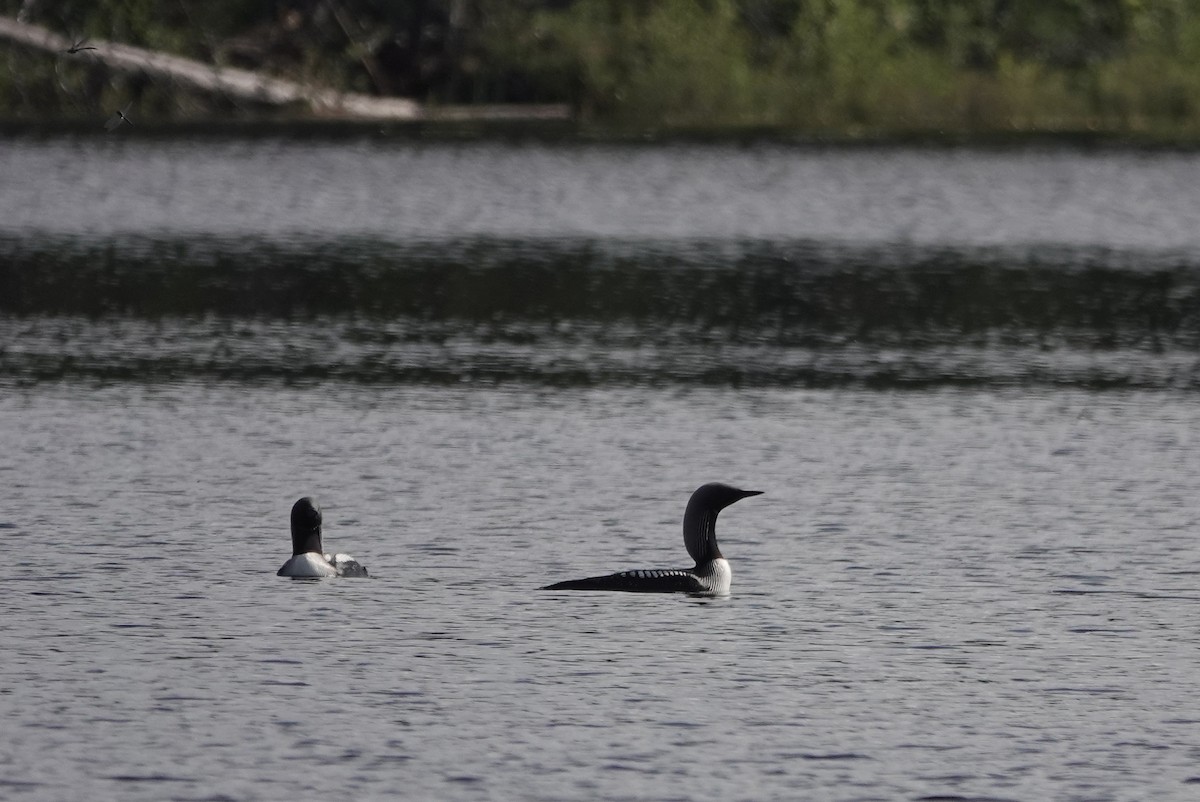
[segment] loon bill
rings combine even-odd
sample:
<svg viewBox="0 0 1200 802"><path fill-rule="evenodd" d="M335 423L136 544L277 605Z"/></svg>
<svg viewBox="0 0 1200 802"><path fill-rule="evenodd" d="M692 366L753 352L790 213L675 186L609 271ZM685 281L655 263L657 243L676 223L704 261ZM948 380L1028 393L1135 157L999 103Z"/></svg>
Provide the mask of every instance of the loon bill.
<svg viewBox="0 0 1200 802"><path fill-rule="evenodd" d="M278 570L277 575L298 578L313 578L330 576L367 577L367 569L347 554L327 554L323 552L321 539L322 515L319 504L312 497L303 497L295 503L291 511L291 532L293 547L293 556Z"/></svg>
<svg viewBox="0 0 1200 802"><path fill-rule="evenodd" d="M731 584L731 568L719 550L715 530L715 524L719 511L743 498L761 494L762 491L747 491L719 483L709 483L698 488L690 498L684 515L683 530L685 545L689 554L697 563L693 569L631 570L608 575L561 582L546 586L541 590L582 590L700 594L709 595L728 595Z"/></svg>

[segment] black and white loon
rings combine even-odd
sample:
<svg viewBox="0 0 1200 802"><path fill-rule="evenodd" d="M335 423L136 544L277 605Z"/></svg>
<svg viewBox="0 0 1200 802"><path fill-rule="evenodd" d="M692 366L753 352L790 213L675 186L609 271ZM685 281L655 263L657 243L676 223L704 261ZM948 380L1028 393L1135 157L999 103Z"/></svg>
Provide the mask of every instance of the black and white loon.
<svg viewBox="0 0 1200 802"><path fill-rule="evenodd" d="M762 491L747 491L719 483L709 483L698 488L690 498L684 515L683 528L685 544L689 554L697 563L693 569L662 569L626 571L608 575L560 582L541 589L546 590L584 590L669 593L678 592L709 595L724 595L729 593L731 584L731 568L719 550L715 530L716 519L719 511L743 498L761 494Z"/></svg>
<svg viewBox="0 0 1200 802"><path fill-rule="evenodd" d="M293 546L293 556L278 570L277 575L298 578L310 578L332 576L363 577L368 575L365 567L346 554L323 554L321 537L322 515L319 504L309 496L296 501L291 511L291 534Z"/></svg>

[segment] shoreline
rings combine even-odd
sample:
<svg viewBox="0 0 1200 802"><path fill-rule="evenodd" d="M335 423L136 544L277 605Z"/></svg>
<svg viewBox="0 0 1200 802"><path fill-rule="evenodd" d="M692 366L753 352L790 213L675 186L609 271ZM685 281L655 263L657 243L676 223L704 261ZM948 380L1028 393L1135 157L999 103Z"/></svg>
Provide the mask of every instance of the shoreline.
<svg viewBox="0 0 1200 802"><path fill-rule="evenodd" d="M397 121L320 118L199 119L137 122L113 134L105 130L104 121L95 117L29 119L0 117L0 138L53 138L69 136L157 139L179 138L337 140L362 139L429 141L521 140L559 144L615 144L639 145L700 144L748 146L764 145L809 148L885 148L892 147L1001 149L1043 148L1200 151L1200 136L1090 129L959 131L920 130L882 131L808 131L779 126L714 126L709 128L619 125L581 122L553 107L537 107L533 113L523 113L523 106L504 109L489 106L480 116L471 115L469 106L432 112L426 119Z"/></svg>

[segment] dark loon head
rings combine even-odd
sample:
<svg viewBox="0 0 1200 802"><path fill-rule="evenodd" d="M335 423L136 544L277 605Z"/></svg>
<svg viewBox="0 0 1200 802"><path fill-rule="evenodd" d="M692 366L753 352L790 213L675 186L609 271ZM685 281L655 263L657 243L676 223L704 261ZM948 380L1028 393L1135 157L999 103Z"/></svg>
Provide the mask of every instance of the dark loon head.
<svg viewBox="0 0 1200 802"><path fill-rule="evenodd" d="M293 545L293 556L311 552L322 553L321 529L322 523L322 514L318 503L312 497L305 497L298 500L294 505L291 511L291 533Z"/></svg>
<svg viewBox="0 0 1200 802"><path fill-rule="evenodd" d="M715 531L715 522L719 511L743 498L760 494L763 492L743 490L721 483L710 483L702 486L695 491L690 498L684 515L683 526L685 544L689 554L696 562L697 566L722 557L717 542Z"/></svg>

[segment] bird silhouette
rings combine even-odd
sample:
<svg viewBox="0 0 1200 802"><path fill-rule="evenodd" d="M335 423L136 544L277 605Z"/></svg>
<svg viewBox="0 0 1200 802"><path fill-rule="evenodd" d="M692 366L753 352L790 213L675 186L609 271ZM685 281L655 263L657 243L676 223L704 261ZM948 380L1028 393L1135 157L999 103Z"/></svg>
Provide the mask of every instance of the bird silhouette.
<svg viewBox="0 0 1200 802"><path fill-rule="evenodd" d="M106 130L110 132L119 127L122 123L126 123L132 126L132 122L127 115L132 107L133 103L129 102L123 109L119 110L106 122L105 126Z"/></svg>
<svg viewBox="0 0 1200 802"><path fill-rule="evenodd" d="M95 46L86 46L87 39L86 37L79 40L64 52L74 55L83 51L96 50Z"/></svg>

